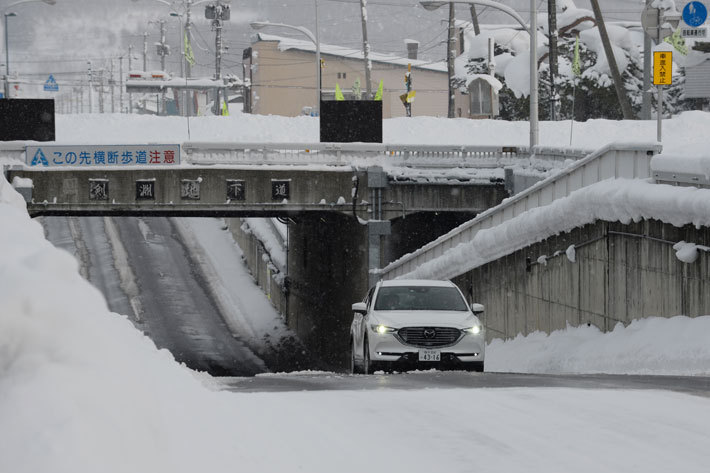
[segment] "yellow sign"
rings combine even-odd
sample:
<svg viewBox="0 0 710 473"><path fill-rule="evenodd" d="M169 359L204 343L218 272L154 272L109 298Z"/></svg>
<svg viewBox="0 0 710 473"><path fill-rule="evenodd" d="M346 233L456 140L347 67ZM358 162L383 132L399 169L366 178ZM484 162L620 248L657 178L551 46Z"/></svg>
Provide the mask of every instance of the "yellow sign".
<svg viewBox="0 0 710 473"><path fill-rule="evenodd" d="M403 104L412 103L414 100L416 95L416 91L411 91L408 93L406 93L399 96L399 97Z"/></svg>
<svg viewBox="0 0 710 473"><path fill-rule="evenodd" d="M672 85L672 52L668 51L654 51L653 70L653 85Z"/></svg>

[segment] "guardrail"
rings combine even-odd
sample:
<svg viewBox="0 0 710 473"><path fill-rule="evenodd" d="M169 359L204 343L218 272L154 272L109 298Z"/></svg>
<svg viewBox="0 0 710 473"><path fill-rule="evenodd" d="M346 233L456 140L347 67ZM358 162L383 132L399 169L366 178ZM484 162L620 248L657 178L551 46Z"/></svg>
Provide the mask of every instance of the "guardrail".
<svg viewBox="0 0 710 473"><path fill-rule="evenodd" d="M189 163L196 164L254 164L257 156L259 164L291 165L296 164L352 165L354 160L379 160L386 157L388 163L395 165L437 167L479 167L487 164L492 167L500 164L502 160L518 158L529 158L528 148L511 146L456 146L434 145L401 145L358 143L247 143L189 142L183 144L183 151Z"/></svg>
<svg viewBox="0 0 710 473"><path fill-rule="evenodd" d="M449 250L464 242L472 240L478 231L494 227L531 209L548 205L557 199L565 197L576 190L609 178L637 178L642 179L651 177L650 159L662 149L660 144L633 143L623 144L611 143L569 166L559 173L541 181L533 186L483 213L412 253L406 255L374 273L383 279L392 279L406 275L423 264L442 255ZM444 276L450 278L458 275L451 274Z"/></svg>

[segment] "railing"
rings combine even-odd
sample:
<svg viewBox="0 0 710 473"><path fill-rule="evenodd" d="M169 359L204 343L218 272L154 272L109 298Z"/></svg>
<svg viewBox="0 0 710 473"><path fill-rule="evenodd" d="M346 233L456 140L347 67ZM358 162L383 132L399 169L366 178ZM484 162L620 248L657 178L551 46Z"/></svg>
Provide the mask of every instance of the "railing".
<svg viewBox="0 0 710 473"><path fill-rule="evenodd" d="M14 142L0 142L0 170L4 173L6 168L17 163L14 162L24 162L24 155L26 146L25 142L16 141Z"/></svg>
<svg viewBox="0 0 710 473"><path fill-rule="evenodd" d="M360 143L229 143L207 142L189 142L183 144L183 151L189 163L196 164L256 164L283 165L309 164L336 165L368 164L368 160L380 162L384 158L388 164L418 167L462 167L501 166L514 159L529 158L528 149L524 147L490 146L397 145Z"/></svg>
<svg viewBox="0 0 710 473"><path fill-rule="evenodd" d="M609 178L637 178L642 179L651 177L650 158L661 150L661 145L639 143L619 144L613 143L602 148L566 168L559 173L546 179L483 213L412 253L404 256L375 273L383 279L392 279L407 275L423 264L442 255L449 250L464 242L471 241L478 231L494 227L531 209L548 205L557 199L565 197L574 191ZM451 274L444 276L450 278L458 275Z"/></svg>

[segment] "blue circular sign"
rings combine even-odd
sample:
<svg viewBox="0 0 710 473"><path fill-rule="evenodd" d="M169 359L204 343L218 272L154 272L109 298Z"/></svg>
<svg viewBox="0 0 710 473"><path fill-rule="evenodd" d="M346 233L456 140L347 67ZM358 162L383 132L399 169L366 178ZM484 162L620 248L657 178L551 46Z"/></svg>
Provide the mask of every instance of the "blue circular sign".
<svg viewBox="0 0 710 473"><path fill-rule="evenodd" d="M698 1L693 1L688 3L687 3L683 9L682 14L683 21L689 26L694 27L698 27L705 23L707 16L707 9L704 4Z"/></svg>

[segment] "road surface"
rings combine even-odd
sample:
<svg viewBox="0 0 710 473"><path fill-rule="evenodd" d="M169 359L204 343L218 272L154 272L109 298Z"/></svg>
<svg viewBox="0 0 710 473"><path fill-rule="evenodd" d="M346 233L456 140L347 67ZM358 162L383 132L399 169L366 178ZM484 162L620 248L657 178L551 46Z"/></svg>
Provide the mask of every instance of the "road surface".
<svg viewBox="0 0 710 473"><path fill-rule="evenodd" d="M420 371L407 373L362 375L355 375L327 372L306 372L287 374L269 374L246 378L222 378L218 381L223 389L235 392L270 392L344 390L376 390L393 389L398 390L443 389L512 388L523 387L546 388L611 389L636 390L666 390L701 396L710 397L710 377L652 376L595 374L591 375L558 375L536 374L494 373L475 373L460 371Z"/></svg>
<svg viewBox="0 0 710 473"><path fill-rule="evenodd" d="M158 347L168 349L177 360L196 370L208 372L216 376L249 376L267 371L264 363L229 330L190 257L190 251L184 245L169 218L153 218L54 217L42 219L46 235L51 242L75 255L80 264L80 273L104 294L111 310L129 316L136 326L150 337Z"/></svg>

